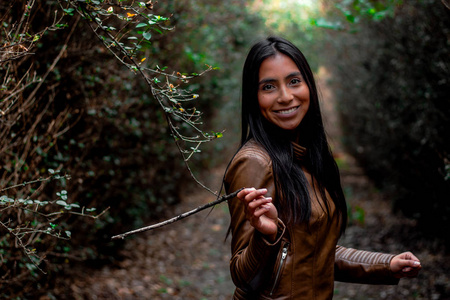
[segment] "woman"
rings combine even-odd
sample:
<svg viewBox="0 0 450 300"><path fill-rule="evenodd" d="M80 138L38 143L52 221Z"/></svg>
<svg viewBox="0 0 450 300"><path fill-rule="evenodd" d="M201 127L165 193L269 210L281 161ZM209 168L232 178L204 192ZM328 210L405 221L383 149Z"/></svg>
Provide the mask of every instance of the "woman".
<svg viewBox="0 0 450 300"><path fill-rule="evenodd" d="M345 229L347 218L346 204L340 183L339 172L331 153L324 131L314 78L304 55L289 41L276 37L271 37L254 45L250 51L244 65L242 92L242 129L241 146L228 167L224 181L227 194L246 186L237 197L228 202L231 216L232 256L230 263L231 275L236 287L233 299L332 299L334 280L376 284L397 284L398 278L416 276L420 268L420 261L408 251L397 256L356 250L337 246L338 239Z"/></svg>

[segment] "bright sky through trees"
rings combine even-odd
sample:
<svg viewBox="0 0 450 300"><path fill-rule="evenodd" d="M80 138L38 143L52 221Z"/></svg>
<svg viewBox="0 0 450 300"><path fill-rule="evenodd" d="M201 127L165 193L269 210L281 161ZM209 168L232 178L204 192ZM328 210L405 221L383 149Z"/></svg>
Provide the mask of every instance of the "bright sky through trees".
<svg viewBox="0 0 450 300"><path fill-rule="evenodd" d="M287 24L293 22L301 26L310 26L310 19L318 15L318 2L311 0L274 0L270 1L264 0L255 0L252 5L251 9L258 13L266 19L266 25L270 28L276 28L283 32Z"/></svg>

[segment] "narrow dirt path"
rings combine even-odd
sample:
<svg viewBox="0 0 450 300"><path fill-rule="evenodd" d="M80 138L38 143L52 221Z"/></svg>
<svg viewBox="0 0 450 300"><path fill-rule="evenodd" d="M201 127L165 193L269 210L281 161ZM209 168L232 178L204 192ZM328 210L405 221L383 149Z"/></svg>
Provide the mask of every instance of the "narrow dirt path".
<svg viewBox="0 0 450 300"><path fill-rule="evenodd" d="M70 279L65 279L59 299L209 299L213 300L230 299L234 288L229 274L230 240L224 241L229 221L229 216L226 204L221 204L211 211L206 211L173 224L153 231L139 234L128 240L120 254L121 259L99 269L90 269L85 266L73 271ZM433 299L450 299L450 255L440 242L426 239L415 231L415 222L392 214L389 201L380 194L357 166L354 160L344 152L339 142L340 133L332 96L326 86L327 74L323 69L319 76L319 83L324 101L322 105L327 130L332 137L332 146L340 166L343 187L350 207L350 223L345 236L340 240L340 244L347 247L392 253L398 253L410 250L420 258L424 269L418 278L401 281L398 286L377 286L340 283L336 283L334 299L340 300L349 299ZM194 187L185 193L185 197L180 204L173 208L173 216L213 200L210 194L198 187ZM209 178L210 186L219 186L224 169L218 168L211 171Z"/></svg>
<svg viewBox="0 0 450 300"><path fill-rule="evenodd" d="M148 232L138 234L127 240L125 247L120 253L121 260L100 269L92 269L84 270L85 275L73 278L70 288L71 292L75 299L202 299L230 299L234 289L228 270L230 240L224 241L229 222L229 215L225 202L212 210L206 210L195 215L167 226ZM192 209L215 199L213 195L196 186L186 191L185 197L180 204L173 208L173 216ZM208 180L219 185L223 174L223 169L219 168L212 171Z"/></svg>

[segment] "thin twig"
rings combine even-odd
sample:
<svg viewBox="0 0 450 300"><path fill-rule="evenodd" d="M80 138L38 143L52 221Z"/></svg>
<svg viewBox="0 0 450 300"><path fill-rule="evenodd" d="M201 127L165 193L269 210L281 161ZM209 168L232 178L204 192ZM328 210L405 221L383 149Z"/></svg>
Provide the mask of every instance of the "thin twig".
<svg viewBox="0 0 450 300"><path fill-rule="evenodd" d="M55 175L50 176L45 178L41 178L34 180L26 182L12 186L1 189L0 188L0 192L1 192L14 188L20 187L31 184L39 182L43 182L48 181L55 178ZM70 179L70 175L66 175L68 174L64 175L58 175L61 176L57 179L59 179L63 178Z"/></svg>
<svg viewBox="0 0 450 300"><path fill-rule="evenodd" d="M188 162L185 158L184 154L180 145L178 141L174 138L175 145L176 145L183 158L183 159L185 166L196 183L209 192L216 196L218 196L217 194L205 185L198 179L197 178L190 167L189 163ZM172 121L166 113L166 120L169 124L169 128L174 136L176 136L176 130L174 125L173 127Z"/></svg>
<svg viewBox="0 0 450 300"><path fill-rule="evenodd" d="M68 46L69 41L74 32L77 25L80 19L80 17L78 16L66 39L64 44L56 58L54 60L52 64L47 70L47 71L44 75L41 80L36 87L31 93L28 97L25 103L27 103L32 100L36 93L45 81L47 77L54 69L61 58L65 52Z"/></svg>
<svg viewBox="0 0 450 300"><path fill-rule="evenodd" d="M16 234L13 229L8 228L4 223L0 221L0 225L4 227L7 231L15 237L15 240L19 247L20 246L21 247L26 255L33 265L44 274L48 274L46 272L39 267L39 265L41 262L43 258L40 259L39 262L35 262L35 260L33 260L31 254L32 254L36 256L34 252L27 249L26 245L23 244L22 239L19 235L20 234Z"/></svg>
<svg viewBox="0 0 450 300"><path fill-rule="evenodd" d="M77 215L94 219L98 219L110 209L110 207L108 207L101 212L100 214L96 215L89 215L84 213L85 207L83 207L81 213L76 212L72 211L60 212L55 212L47 214L45 214L37 213L43 216L48 218L54 216L56 216L64 214Z"/></svg>
<svg viewBox="0 0 450 300"><path fill-rule="evenodd" d="M134 234L143 232L151 230L165 226L185 218L196 213L225 201L233 198L237 196L237 194L244 188L242 188L232 193L223 196L214 201L198 207L190 211L184 213L172 218L156 224L134 230L121 234L112 237L111 239L123 239L127 236Z"/></svg>

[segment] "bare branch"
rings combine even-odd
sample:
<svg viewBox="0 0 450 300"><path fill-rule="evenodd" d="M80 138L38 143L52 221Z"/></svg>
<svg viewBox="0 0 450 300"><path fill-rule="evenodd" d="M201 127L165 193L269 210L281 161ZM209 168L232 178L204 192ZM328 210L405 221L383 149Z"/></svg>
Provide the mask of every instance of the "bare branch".
<svg viewBox="0 0 450 300"><path fill-rule="evenodd" d="M223 196L214 201L198 207L190 211L184 213L172 218L156 224L141 228L121 234L112 237L112 239L123 239L127 236L134 234L143 232L151 230L165 226L185 218L201 211L208 208L216 205L233 198L237 196L237 194L244 188L242 188L232 193Z"/></svg>

